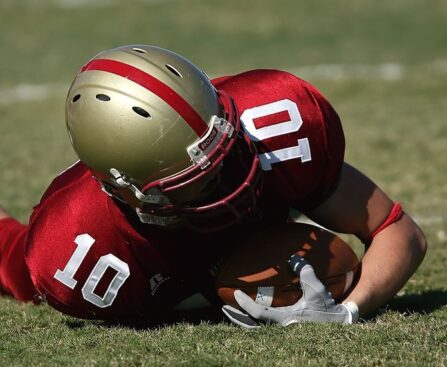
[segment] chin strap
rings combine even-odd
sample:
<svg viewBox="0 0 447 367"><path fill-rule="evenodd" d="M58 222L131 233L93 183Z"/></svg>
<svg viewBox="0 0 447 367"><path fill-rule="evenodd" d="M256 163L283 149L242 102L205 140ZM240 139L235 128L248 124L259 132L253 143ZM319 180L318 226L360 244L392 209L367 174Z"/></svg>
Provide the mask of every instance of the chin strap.
<svg viewBox="0 0 447 367"><path fill-rule="evenodd" d="M115 168L111 168L110 172L114 178L115 184L121 188L127 188L134 193L135 197L142 202L151 204L162 205L166 205L170 204L169 199L165 196L161 194L152 193L147 195L144 194L121 173Z"/></svg>
<svg viewBox="0 0 447 367"><path fill-rule="evenodd" d="M138 217L141 222L147 224L153 224L159 226L170 226L172 227L180 223L180 218L177 216L158 216L148 213L145 212L141 209L137 207L135 210Z"/></svg>

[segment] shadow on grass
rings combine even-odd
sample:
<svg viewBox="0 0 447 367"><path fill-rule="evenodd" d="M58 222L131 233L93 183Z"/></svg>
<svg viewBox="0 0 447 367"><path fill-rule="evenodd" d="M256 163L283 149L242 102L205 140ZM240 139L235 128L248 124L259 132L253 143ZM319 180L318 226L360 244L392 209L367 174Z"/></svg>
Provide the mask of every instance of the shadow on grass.
<svg viewBox="0 0 447 367"><path fill-rule="evenodd" d="M72 318L65 320L65 324L71 329L75 330L76 329L81 329L85 327L86 321L81 319L70 319Z"/></svg>
<svg viewBox="0 0 447 367"><path fill-rule="evenodd" d="M150 320L141 318L136 319L96 321L71 318L64 320L64 324L71 329L80 329L92 322L102 327L111 328L129 328L137 330L147 330L167 327L182 323L186 323L192 325L198 325L202 323L213 324L217 324L223 321L224 317L220 309L210 307L202 309L183 311L177 311L162 315L155 319Z"/></svg>
<svg viewBox="0 0 447 367"><path fill-rule="evenodd" d="M406 294L394 297L388 304L387 310L391 310L399 312L403 314L428 314L446 305L447 305L447 290L442 290L429 290L416 294Z"/></svg>
<svg viewBox="0 0 447 367"><path fill-rule="evenodd" d="M173 312L160 317L154 320L145 320L141 319L125 320L97 321L101 327L112 328L129 328L139 330L148 330L172 326L181 323L187 323L193 325L198 325L202 323L213 324L222 323L225 319L219 307L209 308ZM365 321L372 321L383 312L388 311L396 311L404 315L421 314L428 314L439 309L447 304L447 290L430 290L419 293L402 295L394 297L388 304L386 308L379 310ZM65 321L66 325L72 329L84 328L89 321L69 318Z"/></svg>

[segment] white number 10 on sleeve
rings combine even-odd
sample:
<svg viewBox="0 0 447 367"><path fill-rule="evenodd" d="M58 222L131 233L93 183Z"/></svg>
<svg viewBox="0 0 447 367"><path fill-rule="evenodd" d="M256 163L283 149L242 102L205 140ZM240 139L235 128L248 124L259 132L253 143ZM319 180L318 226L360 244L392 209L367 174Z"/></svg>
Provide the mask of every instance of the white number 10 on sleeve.
<svg viewBox="0 0 447 367"><path fill-rule="evenodd" d="M112 254L108 254L100 257L90 274L82 288L82 295L85 300L99 307L103 308L111 306L116 297L119 290L129 276L130 272L128 264L118 258ZM89 234L83 234L77 236L74 241L77 247L63 270L58 269L53 277L71 289L75 289L77 282L74 276L95 241ZM101 279L109 267L115 270L117 273L111 281L106 291L102 297L98 295L94 292Z"/></svg>
<svg viewBox="0 0 447 367"><path fill-rule="evenodd" d="M247 133L253 141L261 141L270 138L287 134L298 131L301 128L303 121L296 103L288 99L284 99L275 102L251 108L244 111L241 116L241 121ZM259 156L263 170L267 171L272 169L272 164L287 160L300 158L303 163L311 160L311 152L308 138L297 139L298 145L260 154ZM258 128L255 123L255 119L259 119L274 115L283 113L284 112L288 113L290 120L286 121L275 122L274 118L267 124Z"/></svg>

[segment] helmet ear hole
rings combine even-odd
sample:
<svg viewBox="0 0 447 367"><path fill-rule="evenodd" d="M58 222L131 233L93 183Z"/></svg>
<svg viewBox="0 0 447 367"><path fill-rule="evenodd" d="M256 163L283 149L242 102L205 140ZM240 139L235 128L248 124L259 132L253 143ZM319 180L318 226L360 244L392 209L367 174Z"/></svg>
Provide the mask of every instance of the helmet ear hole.
<svg viewBox="0 0 447 367"><path fill-rule="evenodd" d="M151 115L144 109L140 107L135 107L137 106L133 107L132 106L132 110L139 115L145 118L151 118Z"/></svg>
<svg viewBox="0 0 447 367"><path fill-rule="evenodd" d="M181 78L183 78L182 74L174 67L172 65L168 64L165 65L167 69L175 75Z"/></svg>
<svg viewBox="0 0 447 367"><path fill-rule="evenodd" d="M98 100L103 101L110 101L111 99L110 97L104 94L97 94L96 97Z"/></svg>
<svg viewBox="0 0 447 367"><path fill-rule="evenodd" d="M74 96L72 100L73 103L78 101L81 97L81 96L82 95L78 94Z"/></svg>
<svg viewBox="0 0 447 367"><path fill-rule="evenodd" d="M141 48L135 47L133 47L132 50L139 53L146 54L147 52L147 51Z"/></svg>

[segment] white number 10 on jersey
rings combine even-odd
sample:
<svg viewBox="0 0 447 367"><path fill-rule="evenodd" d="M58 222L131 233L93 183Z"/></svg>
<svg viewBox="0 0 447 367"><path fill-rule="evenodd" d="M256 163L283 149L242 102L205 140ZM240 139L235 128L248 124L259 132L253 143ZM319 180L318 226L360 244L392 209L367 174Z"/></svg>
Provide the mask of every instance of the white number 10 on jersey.
<svg viewBox="0 0 447 367"><path fill-rule="evenodd" d="M130 272L128 264L118 258L112 254L108 254L99 258L82 288L82 295L85 300L99 307L103 308L111 306L117 295L119 290L129 276ZM74 289L78 282L73 278L95 241L89 234L81 234L76 237L74 241L77 247L63 270L58 269L53 277L71 289ZM108 268L114 269L117 273L111 281L106 291L102 297L95 293L96 288Z"/></svg>
<svg viewBox="0 0 447 367"><path fill-rule="evenodd" d="M241 121L246 132L254 142L260 141L298 131L302 127L303 121L296 103L288 99L284 99L275 102L251 108L244 111L241 116ZM297 139L298 145L260 154L259 155L263 171L267 171L272 169L272 164L287 160L300 158L303 163L311 160L311 153L308 138ZM270 122L265 126L257 127L254 120L282 113L287 111L290 121Z"/></svg>

